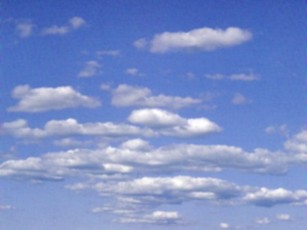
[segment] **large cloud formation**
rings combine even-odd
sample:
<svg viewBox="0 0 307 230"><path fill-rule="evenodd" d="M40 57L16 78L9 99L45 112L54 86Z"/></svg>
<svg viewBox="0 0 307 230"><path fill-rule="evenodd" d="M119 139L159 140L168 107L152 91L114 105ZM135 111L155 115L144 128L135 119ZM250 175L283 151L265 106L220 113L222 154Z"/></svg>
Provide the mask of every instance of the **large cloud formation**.
<svg viewBox="0 0 307 230"><path fill-rule="evenodd" d="M252 34L247 30L242 29L234 27L230 27L224 30L222 29L215 29L204 27L202 28L194 29L190 31L184 32L166 32L159 34L155 35L153 39L150 42L143 38L135 41L134 45L138 48L148 48L150 52L155 53L164 53L172 51L192 50L196 50L211 51L219 48L235 46L247 41L252 38Z"/></svg>

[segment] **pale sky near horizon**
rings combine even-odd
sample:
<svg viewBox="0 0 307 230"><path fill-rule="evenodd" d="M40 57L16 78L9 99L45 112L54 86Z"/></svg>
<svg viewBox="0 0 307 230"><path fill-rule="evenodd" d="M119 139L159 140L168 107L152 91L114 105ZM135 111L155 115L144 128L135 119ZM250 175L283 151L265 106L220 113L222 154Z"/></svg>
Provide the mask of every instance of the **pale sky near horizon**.
<svg viewBox="0 0 307 230"><path fill-rule="evenodd" d="M247 1L223 0L154 0L26 1L3 1L0 5L0 54L0 230L43 230L162 229L217 230L221 229L266 230L303 230L307 228L307 194L306 63L306 2L299 0L288 1L274 0Z"/></svg>

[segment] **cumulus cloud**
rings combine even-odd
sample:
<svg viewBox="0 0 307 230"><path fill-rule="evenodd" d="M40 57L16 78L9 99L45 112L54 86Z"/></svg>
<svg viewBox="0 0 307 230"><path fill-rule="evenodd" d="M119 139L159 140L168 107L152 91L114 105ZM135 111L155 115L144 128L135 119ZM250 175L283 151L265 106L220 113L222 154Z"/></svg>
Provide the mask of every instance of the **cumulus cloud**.
<svg viewBox="0 0 307 230"><path fill-rule="evenodd" d="M196 105L201 103L201 100L199 99L188 97L169 96L162 94L156 95L158 96L153 95L151 90L145 87L138 87L122 84L112 91L112 104L119 107L135 106L142 107L164 107L176 109Z"/></svg>
<svg viewBox="0 0 307 230"><path fill-rule="evenodd" d="M206 118L199 118L187 119L183 118L177 114L169 112L164 110L158 109L141 109L137 110L133 110L128 119L132 123L152 127L156 127L160 128L159 133L170 136L192 136L201 135L209 133L222 131L218 125Z"/></svg>
<svg viewBox="0 0 307 230"><path fill-rule="evenodd" d="M133 216L123 217L119 219L119 222L124 223L139 223L152 224L163 225L178 224L182 223L181 218L178 213L179 212L161 211L155 211L148 215L138 216Z"/></svg>
<svg viewBox="0 0 307 230"><path fill-rule="evenodd" d="M147 203L160 205L162 203L180 203L184 201L193 200L225 200L237 197L239 196L241 192L240 188L236 185L226 181L214 178L191 177L187 176L176 176L172 177L144 177L135 179L128 181L121 181L117 183L105 184L107 183L97 183L94 189L102 194L108 194L112 193L120 196L124 196L134 198L145 204ZM195 194L207 194L207 196L195 196Z"/></svg>
<svg viewBox="0 0 307 230"><path fill-rule="evenodd" d="M101 74L101 69L102 65L97 62L98 61L92 60L86 62L83 69L78 73L78 77L81 77L86 78L95 76Z"/></svg>
<svg viewBox="0 0 307 230"><path fill-rule="evenodd" d="M228 80L235 81L250 82L254 81L259 80L259 76L252 73L247 74L245 73L238 73L236 74L227 75L219 74L207 74L205 77L210 80Z"/></svg>
<svg viewBox="0 0 307 230"><path fill-rule="evenodd" d="M301 157L305 156L307 163L307 130L302 130L302 131L298 133L289 139L284 143L284 147L289 151L294 152L298 152L302 154Z"/></svg>
<svg viewBox="0 0 307 230"><path fill-rule="evenodd" d="M73 17L69 19L67 24L62 26L54 25L53 25L49 27L43 28L41 33L43 36L52 35L64 35L78 29L82 27L86 24L86 22L83 18L79 17Z"/></svg>
<svg viewBox="0 0 307 230"><path fill-rule="evenodd" d="M74 135L93 136L119 137L137 135L142 135L147 136L154 135L152 131L148 129L142 129L138 127L132 125L126 124L115 124L111 122L105 122L85 123L81 124L76 120L72 118L69 118L65 120L52 120L48 121L42 129L38 128L30 128L26 120L21 119L11 122L6 122L2 124L3 132L10 135L21 138L42 138L54 136L70 136Z"/></svg>
<svg viewBox="0 0 307 230"><path fill-rule="evenodd" d="M100 102L96 99L83 95L74 89L70 86L64 86L52 88L53 87L48 87L32 88L28 85L21 85L14 88L12 92L12 97L19 100L18 104L14 106L8 108L8 111L13 112L27 112L31 113L42 112L50 110L59 110L69 108L83 107L94 108L100 106Z"/></svg>
<svg viewBox="0 0 307 230"><path fill-rule="evenodd" d="M255 192L248 193L244 198L244 200L250 203L252 203L258 206L271 207L280 204L303 204L307 199L307 191L303 190L291 191L281 188L275 189L261 188L261 189Z"/></svg>
<svg viewBox="0 0 307 230"><path fill-rule="evenodd" d="M134 45L138 48L148 48L150 52L155 53L164 53L172 51L193 50L198 50L209 51L221 48L235 46L245 42L251 39L253 35L249 31L234 27L230 27L224 30L222 29L216 29L208 28L204 27L185 32L166 32L159 34L155 35L151 41L147 41L146 39L142 38L134 42Z"/></svg>

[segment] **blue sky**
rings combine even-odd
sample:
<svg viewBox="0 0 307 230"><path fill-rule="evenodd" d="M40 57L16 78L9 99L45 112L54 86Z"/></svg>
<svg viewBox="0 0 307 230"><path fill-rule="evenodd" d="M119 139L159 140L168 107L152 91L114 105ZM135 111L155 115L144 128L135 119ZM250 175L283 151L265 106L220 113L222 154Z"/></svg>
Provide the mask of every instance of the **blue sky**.
<svg viewBox="0 0 307 230"><path fill-rule="evenodd" d="M91 229L196 229L234 229L255 230L259 229L302 230L307 228L306 215L307 196L306 177L307 150L306 107L305 48L305 1L211 1L207 0L177 1L170 0L142 1L15 1L1 2L0 136L0 228L9 230L72 229L80 230Z"/></svg>

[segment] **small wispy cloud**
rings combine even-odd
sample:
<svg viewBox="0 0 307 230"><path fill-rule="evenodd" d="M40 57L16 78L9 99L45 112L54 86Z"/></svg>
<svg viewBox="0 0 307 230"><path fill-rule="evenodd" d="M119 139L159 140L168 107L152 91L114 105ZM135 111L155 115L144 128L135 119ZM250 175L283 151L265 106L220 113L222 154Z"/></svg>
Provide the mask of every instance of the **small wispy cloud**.
<svg viewBox="0 0 307 230"><path fill-rule="evenodd" d="M217 73L219 74L206 74L205 77L210 80L220 81L221 80L242 81L240 82L250 82L255 81L260 79L261 78L257 75L252 73L245 74L247 73L240 73L228 75L222 74Z"/></svg>
<svg viewBox="0 0 307 230"><path fill-rule="evenodd" d="M33 30L35 26L33 23L29 22L18 22L16 26L16 31L19 37L24 38L30 37L32 35L33 31Z"/></svg>
<svg viewBox="0 0 307 230"><path fill-rule="evenodd" d="M83 69L78 73L78 77L86 78L91 77L98 75L102 73L101 69L102 65L96 61L95 60L91 60L86 62Z"/></svg>
<svg viewBox="0 0 307 230"><path fill-rule="evenodd" d="M79 17L73 17L69 19L67 24L65 25L60 26L56 25L53 25L49 27L43 28L41 32L41 35L45 36L50 35L64 35L80 28L87 24L86 22L83 18Z"/></svg>
<svg viewBox="0 0 307 230"><path fill-rule="evenodd" d="M237 105L242 105L247 104L251 102L251 100L250 100L243 95L244 94L239 93L235 93L232 99L232 104Z"/></svg>

